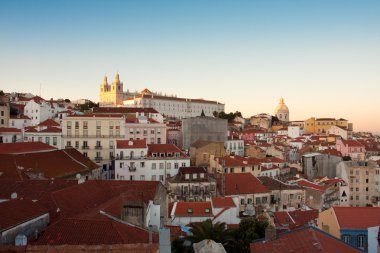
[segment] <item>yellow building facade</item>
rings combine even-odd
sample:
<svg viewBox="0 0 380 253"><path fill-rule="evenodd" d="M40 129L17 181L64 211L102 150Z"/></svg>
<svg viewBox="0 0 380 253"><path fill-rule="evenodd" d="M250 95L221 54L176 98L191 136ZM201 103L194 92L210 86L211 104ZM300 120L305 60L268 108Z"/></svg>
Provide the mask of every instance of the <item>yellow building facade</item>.
<svg viewBox="0 0 380 253"><path fill-rule="evenodd" d="M333 126L337 126L348 129L348 121L344 119L326 118L316 118L312 117L304 121L304 132L307 133L326 133L328 129Z"/></svg>

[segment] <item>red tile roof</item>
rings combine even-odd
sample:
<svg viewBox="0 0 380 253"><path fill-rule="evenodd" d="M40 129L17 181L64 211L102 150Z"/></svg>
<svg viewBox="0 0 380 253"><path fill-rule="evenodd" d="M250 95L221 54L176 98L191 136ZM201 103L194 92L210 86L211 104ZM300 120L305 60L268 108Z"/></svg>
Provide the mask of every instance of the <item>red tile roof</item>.
<svg viewBox="0 0 380 253"><path fill-rule="evenodd" d="M174 214L175 216L188 217L212 217L213 215L211 202L177 202L173 208L175 208Z"/></svg>
<svg viewBox="0 0 380 253"><path fill-rule="evenodd" d="M21 129L16 128L12 128L0 127L0 134L5 133L21 133Z"/></svg>
<svg viewBox="0 0 380 253"><path fill-rule="evenodd" d="M38 126L42 126L53 127L60 127L60 124L55 121L52 119L48 119L44 121L39 124Z"/></svg>
<svg viewBox="0 0 380 253"><path fill-rule="evenodd" d="M342 140L340 141L344 144L343 145L351 147L363 147L365 146L358 141L356 140Z"/></svg>
<svg viewBox="0 0 380 253"><path fill-rule="evenodd" d="M17 193L17 197L19 198L31 200L39 200L49 193L78 184L77 180L26 180L23 181L19 180L5 180L1 179L0 182L0 199L10 199L12 193Z"/></svg>
<svg viewBox="0 0 380 253"><path fill-rule="evenodd" d="M24 115L10 115L10 119L19 119L26 120L24 119L30 120L30 118L28 116Z"/></svg>
<svg viewBox="0 0 380 253"><path fill-rule="evenodd" d="M116 148L119 149L140 149L147 148L147 145L146 140L117 140L116 143Z"/></svg>
<svg viewBox="0 0 380 253"><path fill-rule="evenodd" d="M341 157L342 156L341 152L335 149L324 149L326 150L322 150L321 153L330 155L339 156Z"/></svg>
<svg viewBox="0 0 380 253"><path fill-rule="evenodd" d="M0 165L0 172L3 170L7 172L4 178L1 174L0 179L5 178L12 179L10 170L14 170L13 175L19 174L19 178L28 178L31 173L40 173L45 178L61 178L74 177L78 173L88 173L92 170L100 167L90 160L75 149L68 149L64 150L57 150L46 152L30 153L14 155L9 154L0 156L7 159L4 160L11 166L6 168Z"/></svg>
<svg viewBox="0 0 380 253"><path fill-rule="evenodd" d="M61 128L53 127L47 127L47 128L40 131L38 132L43 133L61 133L62 131L62 129Z"/></svg>
<svg viewBox="0 0 380 253"><path fill-rule="evenodd" d="M214 197L211 199L213 207L216 208L232 207L236 207L235 203L234 203L232 198L230 197Z"/></svg>
<svg viewBox="0 0 380 253"><path fill-rule="evenodd" d="M299 186L300 186L316 190L322 192L326 191L324 187L313 183L305 179L302 179L296 182Z"/></svg>
<svg viewBox="0 0 380 253"><path fill-rule="evenodd" d="M0 143L0 154L19 154L40 152L53 151L57 149L47 144L40 142L21 142L19 143Z"/></svg>
<svg viewBox="0 0 380 253"><path fill-rule="evenodd" d="M135 108L129 107L101 107L95 108L95 106L92 110L94 114L99 114L103 113L108 114L115 113L122 114L149 113L158 113L158 111L153 108L141 108L133 107Z"/></svg>
<svg viewBox="0 0 380 253"><path fill-rule="evenodd" d="M333 209L337 218L340 228L357 229L362 229L366 228L380 225L380 207L333 207Z"/></svg>
<svg viewBox="0 0 380 253"><path fill-rule="evenodd" d="M48 213L48 209L45 208L30 200L20 200L14 199L16 200L11 200L3 202L0 202L0 231L9 229L16 226L20 224Z"/></svg>
<svg viewBox="0 0 380 253"><path fill-rule="evenodd" d="M126 244L137 243L149 243L149 232L139 228L109 220L95 220L73 219L63 219L53 224L48 227L37 241L36 244L41 245L81 245L79 244L92 245ZM153 232L153 242L158 243L158 235Z"/></svg>
<svg viewBox="0 0 380 253"><path fill-rule="evenodd" d="M274 217L276 226L287 226L291 229L304 226L308 224L309 222L313 221L313 222L318 219L318 214L319 214L318 210L294 210L296 211L292 211L286 212L287 211L277 212L273 212Z"/></svg>
<svg viewBox="0 0 380 253"><path fill-rule="evenodd" d="M173 144L148 144L148 155L151 156L153 152L158 154L161 153L178 153L182 156L186 156L178 147Z"/></svg>
<svg viewBox="0 0 380 253"><path fill-rule="evenodd" d="M229 173L227 174L223 174L224 180L224 194L227 195L253 194L254 193L268 193L271 191L266 187L254 176L250 173Z"/></svg>
<svg viewBox="0 0 380 253"><path fill-rule="evenodd" d="M319 253L334 253L338 252L353 253L358 253L363 251L358 250L326 233L316 228L312 227L306 227L302 228L283 233L277 236L277 239L270 241L261 241L255 242L250 244L250 253L266 253L270 252L283 253L296 252Z"/></svg>

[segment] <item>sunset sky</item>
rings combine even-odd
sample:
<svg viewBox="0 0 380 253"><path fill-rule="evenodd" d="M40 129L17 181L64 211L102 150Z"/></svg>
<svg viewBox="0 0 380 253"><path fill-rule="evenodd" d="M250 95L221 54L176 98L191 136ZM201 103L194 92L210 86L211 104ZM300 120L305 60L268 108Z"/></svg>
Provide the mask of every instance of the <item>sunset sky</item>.
<svg viewBox="0 0 380 253"><path fill-rule="evenodd" d="M312 117L343 117L354 123L354 130L380 131L380 1L320 0L265 0L227 1L217 0L167 1L163 0L117 1L37 1L0 0L0 90L24 92L39 93L45 98L88 98L98 102L99 86L105 73L111 82L117 70L126 90L142 90L146 88L168 94L175 94L179 97L200 98L219 101L226 104L226 112L239 110L246 117L262 112L272 113L282 96L289 108L291 120L302 120Z"/></svg>

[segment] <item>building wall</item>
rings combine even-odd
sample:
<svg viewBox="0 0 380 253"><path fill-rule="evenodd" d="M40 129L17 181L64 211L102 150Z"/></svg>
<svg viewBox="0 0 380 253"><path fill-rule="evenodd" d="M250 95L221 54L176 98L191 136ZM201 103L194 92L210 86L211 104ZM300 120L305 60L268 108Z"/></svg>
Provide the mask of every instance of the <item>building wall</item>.
<svg viewBox="0 0 380 253"><path fill-rule="evenodd" d="M125 126L125 138L128 140L141 140L145 139L148 145L149 144L165 144L167 140L166 135L166 126L165 124L153 123L152 124L148 123L126 123Z"/></svg>
<svg viewBox="0 0 380 253"><path fill-rule="evenodd" d="M212 221L214 222L212 223L220 222L224 222L227 224L239 224L241 220L239 217L239 209L236 207L229 207L228 209L222 208L215 208L214 206L213 211L214 215L217 216L220 212L220 215Z"/></svg>
<svg viewBox="0 0 380 253"><path fill-rule="evenodd" d="M0 127L8 127L9 123L10 114L10 110L9 103L5 102L2 102L0 99Z"/></svg>
<svg viewBox="0 0 380 253"><path fill-rule="evenodd" d="M372 227L368 228L368 253L378 253L379 242L378 239L379 230L379 226L375 226L377 227Z"/></svg>
<svg viewBox="0 0 380 253"><path fill-rule="evenodd" d="M183 145L183 149L188 149L191 144L199 140L209 141L224 142L227 140L227 120L223 119L216 118L210 117L195 117L193 118L189 118L182 121Z"/></svg>
<svg viewBox="0 0 380 253"><path fill-rule="evenodd" d="M42 215L31 220L27 221L7 230L1 232L0 244L14 244L16 236L19 234L23 234L27 237L32 236L34 235L36 230L39 232L43 231L46 228L50 221L49 214L47 213Z"/></svg>
<svg viewBox="0 0 380 253"><path fill-rule="evenodd" d="M22 142L23 138L22 137L22 133L0 133L0 143L7 143Z"/></svg>
<svg viewBox="0 0 380 253"><path fill-rule="evenodd" d="M130 107L136 107L149 108L147 107L153 108L162 114L169 117L173 117L181 119L195 117L200 116L203 110L206 116L213 116L213 112L215 111L219 112L224 111L224 104L216 102L206 102L193 101L190 99L181 99L168 97L164 97L160 96L160 98L142 97L141 96L133 99L127 100L123 102L125 106Z"/></svg>
<svg viewBox="0 0 380 253"><path fill-rule="evenodd" d="M318 228L331 235L339 239L341 238L340 229L337 219L334 212L333 208L329 208L329 209L319 213L318 224Z"/></svg>
<svg viewBox="0 0 380 253"><path fill-rule="evenodd" d="M61 149L65 147L64 146L62 142L62 133L51 133L45 132L41 133L31 132L25 132L24 135L24 141L27 142L43 142L57 148L57 149Z"/></svg>
<svg viewBox="0 0 380 253"><path fill-rule="evenodd" d="M227 154L231 154L235 155L244 156L244 140L228 140L226 141L224 146Z"/></svg>
<svg viewBox="0 0 380 253"><path fill-rule="evenodd" d="M223 156L226 154L222 142L214 142L206 145L202 147L197 148L195 147L190 147L190 153L189 151L191 162L191 164L197 166L204 166L209 167L210 165L210 159L211 155L218 156L218 157Z"/></svg>
<svg viewBox="0 0 380 253"><path fill-rule="evenodd" d="M359 248L365 251L367 251L368 247L368 233L367 229L346 229L342 228L340 231L340 239L342 239L344 235L345 236L350 236L348 243L349 244L354 247L357 248L358 248L358 236L365 236L365 244L363 248Z"/></svg>
<svg viewBox="0 0 380 253"><path fill-rule="evenodd" d="M24 128L31 125L31 121L30 119L16 118L10 118L9 121L9 127L21 129L25 129Z"/></svg>
<svg viewBox="0 0 380 253"><path fill-rule="evenodd" d="M109 168L111 161L115 156L115 144L117 139L125 139L124 132L124 117L103 117L81 116L76 116L72 117L70 116L62 119L62 130L63 136L62 147L75 147L78 145L78 151L79 151L93 161L103 166L103 170Z"/></svg>

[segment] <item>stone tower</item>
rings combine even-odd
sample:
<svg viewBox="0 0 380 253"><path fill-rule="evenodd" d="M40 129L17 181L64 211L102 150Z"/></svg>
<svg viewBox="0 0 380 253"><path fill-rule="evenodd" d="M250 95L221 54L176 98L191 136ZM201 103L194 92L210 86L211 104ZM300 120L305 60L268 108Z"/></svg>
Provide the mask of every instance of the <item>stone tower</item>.
<svg viewBox="0 0 380 253"><path fill-rule="evenodd" d="M109 83L108 85L107 76L105 76L103 81L101 85L100 86L99 103L101 107L111 107L119 105L123 103L124 94L123 96L123 84L124 83L120 82L119 75L120 74L116 73L114 80L111 85Z"/></svg>

